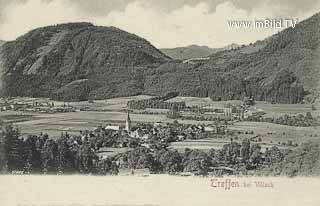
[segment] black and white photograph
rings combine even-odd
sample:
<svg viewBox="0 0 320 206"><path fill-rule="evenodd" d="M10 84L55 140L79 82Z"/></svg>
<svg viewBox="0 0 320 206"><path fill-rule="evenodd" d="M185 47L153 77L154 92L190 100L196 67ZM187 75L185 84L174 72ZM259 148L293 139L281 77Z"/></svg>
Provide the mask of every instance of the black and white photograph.
<svg viewBox="0 0 320 206"><path fill-rule="evenodd" d="M73 0L0 0L0 205L5 206L178 206L251 205L266 206L301 205L320 206L320 174L320 0Z"/></svg>

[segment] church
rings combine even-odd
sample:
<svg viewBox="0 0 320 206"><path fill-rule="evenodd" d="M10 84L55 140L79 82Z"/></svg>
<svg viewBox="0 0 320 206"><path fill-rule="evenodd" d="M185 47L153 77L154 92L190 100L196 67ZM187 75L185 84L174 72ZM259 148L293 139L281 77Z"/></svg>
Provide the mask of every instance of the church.
<svg viewBox="0 0 320 206"><path fill-rule="evenodd" d="M130 135L131 128L131 124L130 113L128 109L127 116L127 117L125 125L125 129Z"/></svg>

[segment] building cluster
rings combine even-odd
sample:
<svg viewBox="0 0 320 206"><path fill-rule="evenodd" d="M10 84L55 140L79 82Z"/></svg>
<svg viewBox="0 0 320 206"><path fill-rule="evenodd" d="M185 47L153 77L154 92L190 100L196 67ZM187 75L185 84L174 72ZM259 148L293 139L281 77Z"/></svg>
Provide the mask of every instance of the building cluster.
<svg viewBox="0 0 320 206"><path fill-rule="evenodd" d="M60 106L55 105L54 102L44 102L46 103L34 101L32 102L13 102L3 101L5 102L0 102L0 111L16 111L29 112L48 113L58 113L73 112L77 111L76 108L68 104L58 105Z"/></svg>
<svg viewBox="0 0 320 206"><path fill-rule="evenodd" d="M164 123L160 122L152 123L137 123L133 125L130 118L130 114L128 113L125 125L112 125L100 126L91 131L81 131L80 133L81 141L91 141L97 144L96 149L107 147L118 148L132 148L140 146L152 149L164 148L173 142L183 141L189 139L204 139L216 134L223 135L228 132L226 126L217 122L211 125L181 124L177 122L171 123Z"/></svg>

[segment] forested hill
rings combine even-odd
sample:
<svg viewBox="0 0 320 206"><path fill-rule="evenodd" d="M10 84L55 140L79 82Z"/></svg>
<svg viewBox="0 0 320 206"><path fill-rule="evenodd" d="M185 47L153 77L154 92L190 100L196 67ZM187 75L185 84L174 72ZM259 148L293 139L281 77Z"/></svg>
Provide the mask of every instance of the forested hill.
<svg viewBox="0 0 320 206"><path fill-rule="evenodd" d="M2 40L1 40L0 41L0 47L6 42Z"/></svg>
<svg viewBox="0 0 320 206"><path fill-rule="evenodd" d="M170 59L147 41L133 34L128 33L114 27L101 27L95 26L89 23L70 23L60 25L52 26L36 29L18 38L17 40L9 42L3 45L0 57L2 69L2 95L9 96L27 96L50 97L68 100L80 100L90 98L107 98L115 96L121 96L141 94L144 90L144 70L156 67Z"/></svg>
<svg viewBox="0 0 320 206"><path fill-rule="evenodd" d="M319 13L291 28L287 29L262 41L227 51L218 52L203 60L184 63L179 60L172 60L145 40L134 35L113 27L98 27L88 23L65 24L37 29L30 32L12 42L8 42L2 46L0 56L2 72L2 95L11 96L40 96L68 100L82 100L90 98L107 98L140 94L164 95L170 92L176 92L185 96L210 97L215 100L241 99L245 96L252 96L257 100L284 103L296 103L306 100L312 101L319 96L320 86L320 15Z"/></svg>
<svg viewBox="0 0 320 206"><path fill-rule="evenodd" d="M221 52L212 55L209 60L194 64L185 65L170 63L165 64L161 66L146 79L146 87L147 93L154 94L163 94L169 91L178 91L180 95L205 97L208 96L215 100L240 99L245 96L249 96L253 95L256 100L285 103L295 103L300 102L305 99L312 101L319 96L320 86L320 14L316 14L310 18L300 23L294 28L290 28L264 40L256 43L233 50Z"/></svg>

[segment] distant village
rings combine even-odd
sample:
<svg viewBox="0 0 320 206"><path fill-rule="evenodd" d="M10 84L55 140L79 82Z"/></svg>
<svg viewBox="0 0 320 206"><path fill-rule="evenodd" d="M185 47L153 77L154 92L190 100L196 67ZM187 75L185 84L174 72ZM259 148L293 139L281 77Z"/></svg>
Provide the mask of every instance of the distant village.
<svg viewBox="0 0 320 206"><path fill-rule="evenodd" d="M69 105L71 104L65 104L58 106L53 103L55 102L44 102L46 103L36 101L28 102L27 103L22 101L13 101L4 100L0 101L0 112L3 111L15 111L28 112L47 113L56 113L73 112L78 111L73 107Z"/></svg>
<svg viewBox="0 0 320 206"><path fill-rule="evenodd" d="M155 97L147 100L129 101L128 104L128 109L132 111L132 113L153 114L158 114L162 112L165 112L169 118L176 119L178 118L183 119L192 119L201 121L217 119L234 120L236 119L241 120L251 117L261 116L265 113L261 110L254 109L245 104L239 105L226 104L223 108L214 108L207 105L191 106L186 106L185 102L175 102L169 103L164 101L170 99L166 97ZM63 113L68 112L91 111L105 111L90 108L90 103L93 103L93 99L88 101L88 106L74 106L70 103L66 102L55 105L54 101L43 101L39 102L35 100L31 101L24 101L0 99L0 111L15 111L35 113ZM141 106L141 102L143 102L143 106ZM146 109L154 109L150 111ZM179 115L182 113L186 115ZM251 102L251 99L247 100Z"/></svg>

